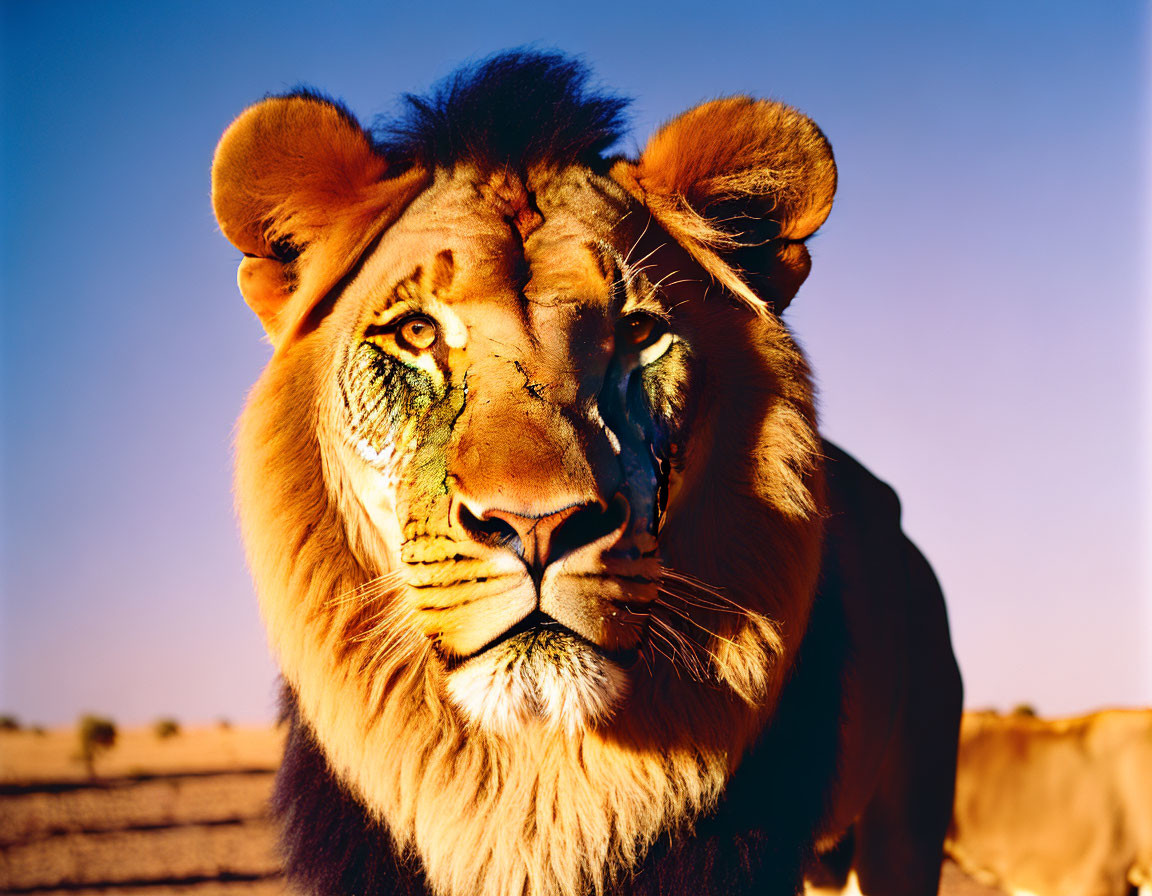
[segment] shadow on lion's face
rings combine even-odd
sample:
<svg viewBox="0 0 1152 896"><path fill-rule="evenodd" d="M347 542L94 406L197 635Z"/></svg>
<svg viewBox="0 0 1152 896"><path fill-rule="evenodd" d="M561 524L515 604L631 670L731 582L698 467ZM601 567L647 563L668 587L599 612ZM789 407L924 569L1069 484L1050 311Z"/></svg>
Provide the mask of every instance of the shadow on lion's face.
<svg viewBox="0 0 1152 896"><path fill-rule="evenodd" d="M632 675L669 656L697 676L712 675L709 637L725 638L726 616L760 610L675 581L663 566L662 531L681 513L689 447L702 458L710 452L706 428L724 402L705 395L709 367L721 383L732 358L757 359L751 339L759 321L745 310L721 306L703 313L691 296L705 291L707 278L611 179L582 170L536 170L524 179L465 168L440 176L386 233L349 284L337 309L323 449L327 467L347 485L349 506L364 510L366 527L385 534L364 564L399 589L386 614L391 635L401 628L427 640L435 657L430 673L440 676L453 703L472 724L497 732L536 718L571 731L608 719L629 692ZM755 450L755 434L728 428L728 446ZM761 416L750 391L744 410L753 421Z"/></svg>

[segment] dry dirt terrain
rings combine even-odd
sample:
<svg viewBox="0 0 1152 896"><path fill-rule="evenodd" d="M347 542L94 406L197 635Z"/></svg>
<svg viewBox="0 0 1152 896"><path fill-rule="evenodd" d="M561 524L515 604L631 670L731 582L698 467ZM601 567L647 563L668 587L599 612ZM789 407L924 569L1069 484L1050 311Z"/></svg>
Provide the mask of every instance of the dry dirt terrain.
<svg viewBox="0 0 1152 896"><path fill-rule="evenodd" d="M0 893L148 896L270 896L284 892L266 806L283 740L276 729L213 728L191 729L161 741L151 730L123 731L114 747L96 758L97 779L91 779L79 758L76 731L0 732ZM948 863L941 892L947 896L999 896L997 891L980 886Z"/></svg>
<svg viewBox="0 0 1152 896"><path fill-rule="evenodd" d="M113 748L95 758L96 779L89 779L84 764L77 758L78 740L74 730L0 733L0 890L7 893L158 894L194 893L198 896L267 896L283 892L266 805L281 747L281 734L273 729L213 728L186 731L161 741L151 730L124 731Z"/></svg>

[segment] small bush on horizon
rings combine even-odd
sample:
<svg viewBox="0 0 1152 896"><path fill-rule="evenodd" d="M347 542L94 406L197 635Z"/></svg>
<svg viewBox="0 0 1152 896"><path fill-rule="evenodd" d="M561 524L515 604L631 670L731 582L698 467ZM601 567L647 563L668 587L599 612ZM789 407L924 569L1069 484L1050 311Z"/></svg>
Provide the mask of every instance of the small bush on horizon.
<svg viewBox="0 0 1152 896"><path fill-rule="evenodd" d="M7 732L13 732L21 730L21 726L17 716L5 714L0 716L0 731Z"/></svg>
<svg viewBox="0 0 1152 896"><path fill-rule="evenodd" d="M1021 703L1016 705L1012 711L1012 715L1016 716L1036 718L1038 715L1036 708L1030 703Z"/></svg>
<svg viewBox="0 0 1152 896"><path fill-rule="evenodd" d="M153 726L153 732L158 739L167 739L179 735L181 731L179 723L176 719L169 717L164 717L156 721Z"/></svg>
<svg viewBox="0 0 1152 896"><path fill-rule="evenodd" d="M81 717L78 724L78 734L80 750L80 758L86 765L89 777L95 777L95 768L94 763L97 755L110 749L116 744L117 731L114 722L104 717L90 714Z"/></svg>
<svg viewBox="0 0 1152 896"><path fill-rule="evenodd" d="M232 724L230 720L226 717L222 717L217 720L217 728L226 731L232 729Z"/></svg>

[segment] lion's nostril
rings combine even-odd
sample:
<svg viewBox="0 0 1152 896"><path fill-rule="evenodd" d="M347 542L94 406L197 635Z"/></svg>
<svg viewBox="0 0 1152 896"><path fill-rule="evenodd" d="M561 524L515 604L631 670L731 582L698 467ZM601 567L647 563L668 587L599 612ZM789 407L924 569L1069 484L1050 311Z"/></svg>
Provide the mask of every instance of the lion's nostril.
<svg viewBox="0 0 1152 896"><path fill-rule="evenodd" d="M517 530L504 519L486 513L483 518L478 517L462 502L457 502L455 515L457 524L476 542L494 547L506 547L519 554L523 554L523 545Z"/></svg>
<svg viewBox="0 0 1152 896"><path fill-rule="evenodd" d="M547 561L551 563L571 552L599 540L622 527L627 520L628 514L628 504L625 498L618 494L606 507L596 504L587 505L578 509L564 520L554 531L550 540Z"/></svg>

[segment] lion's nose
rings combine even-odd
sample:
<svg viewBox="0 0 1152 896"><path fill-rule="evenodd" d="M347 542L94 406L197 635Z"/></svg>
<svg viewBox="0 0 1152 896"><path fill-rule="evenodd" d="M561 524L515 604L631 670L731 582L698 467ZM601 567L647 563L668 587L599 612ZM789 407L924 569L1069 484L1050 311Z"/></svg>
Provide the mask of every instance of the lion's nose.
<svg viewBox="0 0 1152 896"><path fill-rule="evenodd" d="M628 502L619 493L612 501L574 504L536 514L516 512L500 508L471 509L463 500L457 503L455 515L459 525L476 541L495 546L503 546L517 553L530 569L538 575L549 564L622 528L628 518Z"/></svg>
<svg viewBox="0 0 1152 896"><path fill-rule="evenodd" d="M487 519L502 522L513 530L519 542L517 551L528 566L535 569L542 569L552 558L552 549L555 538L562 526L582 512L587 513L593 509L589 507L570 506L535 517L522 515L499 509L488 510L486 514Z"/></svg>

